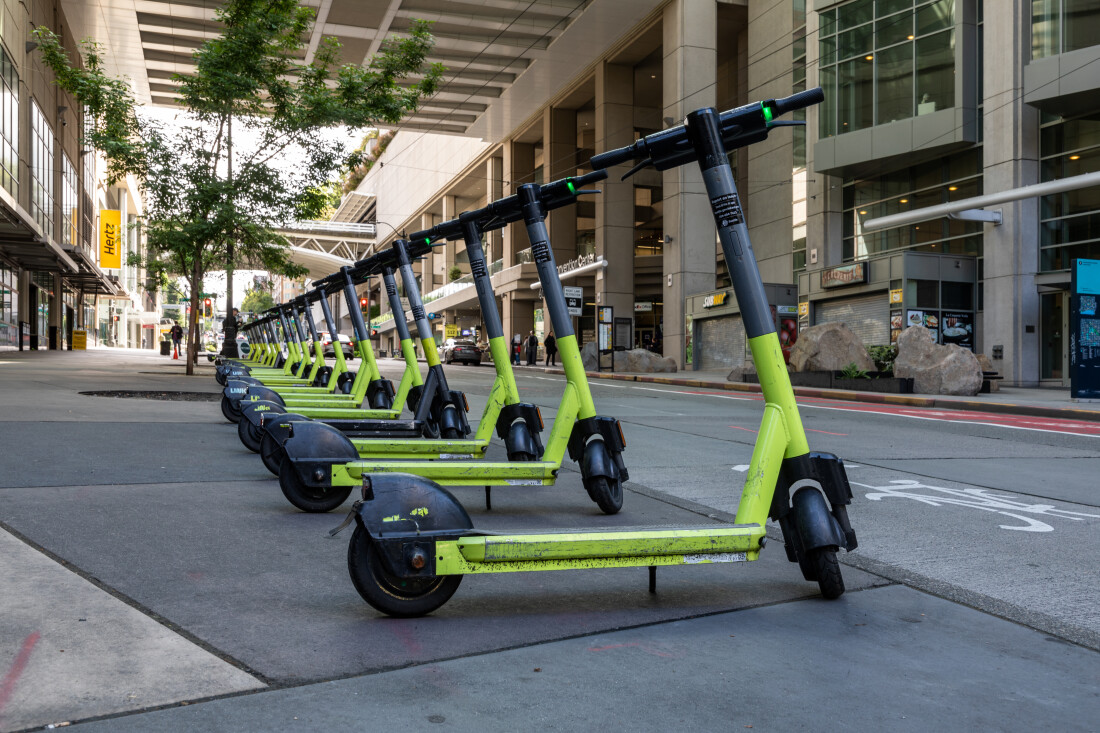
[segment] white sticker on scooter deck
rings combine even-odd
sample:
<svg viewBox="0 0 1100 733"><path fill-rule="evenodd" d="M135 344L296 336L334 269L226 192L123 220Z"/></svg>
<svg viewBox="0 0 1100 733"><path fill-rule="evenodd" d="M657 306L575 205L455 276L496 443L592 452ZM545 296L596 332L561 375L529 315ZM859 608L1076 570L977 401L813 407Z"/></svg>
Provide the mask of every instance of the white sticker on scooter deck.
<svg viewBox="0 0 1100 733"><path fill-rule="evenodd" d="M738 562L747 562L747 554L744 552L734 552L732 553L723 553L703 554L683 555L683 564L719 563Z"/></svg>
<svg viewBox="0 0 1100 733"><path fill-rule="evenodd" d="M455 460L453 459L461 460L466 459L470 459L474 456L472 454L460 453L439 453L439 458L443 460Z"/></svg>
<svg viewBox="0 0 1100 733"><path fill-rule="evenodd" d="M506 481L507 484L513 486L538 486L542 485L542 481L537 479L511 479Z"/></svg>

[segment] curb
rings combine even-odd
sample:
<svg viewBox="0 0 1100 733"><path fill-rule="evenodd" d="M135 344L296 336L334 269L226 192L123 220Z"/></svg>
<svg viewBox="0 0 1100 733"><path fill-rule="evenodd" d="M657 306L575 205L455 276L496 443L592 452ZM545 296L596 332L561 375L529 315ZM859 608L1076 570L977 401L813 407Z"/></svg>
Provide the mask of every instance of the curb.
<svg viewBox="0 0 1100 733"><path fill-rule="evenodd" d="M802 387L793 387L796 396L867 403L1016 415L1020 416L1073 419L1091 422L1100 422L1100 412L1073 408L1046 407L1008 403L988 403L970 400L950 400L929 396L901 395ZM597 372L587 371L589 379L603 379L693 387L760 394L762 388L755 384L717 382L697 379ZM565 374L563 369L544 368L539 370L551 374Z"/></svg>

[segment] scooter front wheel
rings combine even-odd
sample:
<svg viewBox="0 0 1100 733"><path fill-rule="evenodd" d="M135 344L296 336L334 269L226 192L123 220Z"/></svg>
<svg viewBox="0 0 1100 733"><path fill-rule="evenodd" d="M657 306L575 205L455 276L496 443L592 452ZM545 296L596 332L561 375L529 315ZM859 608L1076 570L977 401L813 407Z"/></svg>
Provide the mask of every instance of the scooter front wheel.
<svg viewBox="0 0 1100 733"><path fill-rule="evenodd" d="M825 599L832 600L840 597L845 592L845 586L835 549L825 548L818 548L808 552L807 561L813 569L822 595Z"/></svg>
<svg viewBox="0 0 1100 733"><path fill-rule="evenodd" d="M264 433L262 429L256 426L250 421L242 417L237 424L239 437L244 446L254 452L259 452L261 447L261 443Z"/></svg>
<svg viewBox="0 0 1100 733"><path fill-rule="evenodd" d="M585 487L590 497L605 514L615 514L619 512L623 503L623 492L621 480L600 476L596 476L584 481Z"/></svg>
<svg viewBox="0 0 1100 733"><path fill-rule="evenodd" d="M289 460L283 460L280 467L279 478L280 487L284 495L291 504L303 511L310 513L320 513L332 511L344 503L352 491L352 487L321 486L312 488L303 482Z"/></svg>
<svg viewBox="0 0 1100 733"><path fill-rule="evenodd" d="M235 423L241 419L242 415L239 409L235 407L227 396L223 395L221 401L221 410L225 418L229 421Z"/></svg>
<svg viewBox="0 0 1100 733"><path fill-rule="evenodd" d="M283 448L271 434L265 431L260 444L260 455L264 464L272 474L279 477L283 455Z"/></svg>
<svg viewBox="0 0 1100 733"><path fill-rule="evenodd" d="M349 572L354 586L364 600L375 609L390 616L407 618L426 615L441 607L456 591L462 579L461 575L434 576L422 578L403 578L393 575L386 569L376 546L362 527L356 526L349 545L348 556Z"/></svg>

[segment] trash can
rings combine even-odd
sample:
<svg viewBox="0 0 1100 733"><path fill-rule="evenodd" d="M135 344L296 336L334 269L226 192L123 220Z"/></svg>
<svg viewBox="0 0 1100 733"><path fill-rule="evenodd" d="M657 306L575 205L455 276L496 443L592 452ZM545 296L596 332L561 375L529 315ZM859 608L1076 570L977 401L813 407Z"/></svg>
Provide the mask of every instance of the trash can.
<svg viewBox="0 0 1100 733"><path fill-rule="evenodd" d="M167 340L162 340L160 343L160 354L163 356L171 356L171 342Z"/></svg>

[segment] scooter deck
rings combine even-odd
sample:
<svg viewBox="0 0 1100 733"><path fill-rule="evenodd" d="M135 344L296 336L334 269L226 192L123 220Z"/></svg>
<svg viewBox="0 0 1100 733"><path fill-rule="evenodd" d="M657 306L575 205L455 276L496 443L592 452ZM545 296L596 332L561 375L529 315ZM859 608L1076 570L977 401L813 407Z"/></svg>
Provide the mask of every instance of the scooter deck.
<svg viewBox="0 0 1100 733"><path fill-rule="evenodd" d="M522 462L412 461L396 462L370 460L332 464L332 486L360 486L363 474L390 473L408 473L430 479L442 485L461 486L548 486L554 484L561 463L546 461Z"/></svg>
<svg viewBox="0 0 1100 733"><path fill-rule="evenodd" d="M300 408L295 406L292 412L314 419L319 420L333 426L345 433L350 432L339 424L345 422L359 424L369 420L383 420L389 422L395 421L403 412L399 409L367 409L356 407L308 407ZM293 407L288 402L287 407ZM415 434L420 434L418 429Z"/></svg>
<svg viewBox="0 0 1100 733"><path fill-rule="evenodd" d="M461 458L483 458L489 444L489 440L449 439L391 440L375 438L352 438L351 441L359 455L364 458L377 457L385 459L412 459L433 457L438 459Z"/></svg>
<svg viewBox="0 0 1100 733"><path fill-rule="evenodd" d="M766 529L756 524L712 525L677 528L599 528L561 532L509 534L498 532L461 537L453 540L440 540L435 543L436 575L448 575L543 570L743 562L757 559Z"/></svg>

